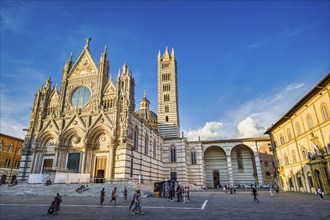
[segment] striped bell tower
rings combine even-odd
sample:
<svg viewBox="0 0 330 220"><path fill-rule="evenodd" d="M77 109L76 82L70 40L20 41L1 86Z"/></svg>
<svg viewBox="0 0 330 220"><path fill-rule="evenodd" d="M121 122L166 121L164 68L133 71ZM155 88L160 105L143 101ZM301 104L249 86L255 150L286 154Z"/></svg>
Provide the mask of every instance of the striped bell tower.
<svg viewBox="0 0 330 220"><path fill-rule="evenodd" d="M169 52L167 47L162 57L159 50L158 57L158 130L161 135L165 138L175 138L180 136L179 110L178 107L178 95L177 72L177 66L176 59L174 53L174 49L172 49L171 54Z"/></svg>

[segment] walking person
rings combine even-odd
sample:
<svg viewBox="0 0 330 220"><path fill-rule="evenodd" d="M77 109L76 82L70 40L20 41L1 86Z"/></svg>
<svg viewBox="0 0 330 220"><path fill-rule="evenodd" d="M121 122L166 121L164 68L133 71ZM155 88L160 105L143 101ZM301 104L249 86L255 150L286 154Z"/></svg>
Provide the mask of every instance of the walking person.
<svg viewBox="0 0 330 220"><path fill-rule="evenodd" d="M141 190L137 190L134 194L129 207L129 213L130 211L132 206L134 205L136 196L140 191Z"/></svg>
<svg viewBox="0 0 330 220"><path fill-rule="evenodd" d="M177 187L177 191L176 189L177 193L177 202L182 202L182 188L181 184L178 184Z"/></svg>
<svg viewBox="0 0 330 220"><path fill-rule="evenodd" d="M123 191L124 197L123 198L123 202L127 202L127 194L128 192L126 187L124 187L124 193Z"/></svg>
<svg viewBox="0 0 330 220"><path fill-rule="evenodd" d="M258 195L258 193L255 187L254 186L252 190L252 194L254 197L254 203L256 200L258 204L259 202L259 201L257 197Z"/></svg>
<svg viewBox="0 0 330 220"><path fill-rule="evenodd" d="M272 198L273 196L273 186L274 185L270 184L270 194Z"/></svg>
<svg viewBox="0 0 330 220"><path fill-rule="evenodd" d="M139 214L141 215L145 215L144 214L141 209L142 208L141 201L141 194L140 190L138 190L136 195L135 198L135 206L131 213L133 215L135 215L135 211L139 210Z"/></svg>
<svg viewBox="0 0 330 220"><path fill-rule="evenodd" d="M110 205L112 201L115 201L115 206L116 204L116 188L115 186L112 192L112 199L110 201Z"/></svg>
<svg viewBox="0 0 330 220"><path fill-rule="evenodd" d="M168 187L168 188L169 193L168 200L174 201L172 200L173 198L173 187L171 182Z"/></svg>
<svg viewBox="0 0 330 220"><path fill-rule="evenodd" d="M105 196L105 190L103 187L100 193L100 204L103 204Z"/></svg>
<svg viewBox="0 0 330 220"><path fill-rule="evenodd" d="M320 196L320 200L323 200L323 194L324 194L320 186L317 191L317 192Z"/></svg>
<svg viewBox="0 0 330 220"><path fill-rule="evenodd" d="M55 198L55 213L53 214L57 215L60 213L58 213L60 210L60 203L62 203L62 198L58 192Z"/></svg>

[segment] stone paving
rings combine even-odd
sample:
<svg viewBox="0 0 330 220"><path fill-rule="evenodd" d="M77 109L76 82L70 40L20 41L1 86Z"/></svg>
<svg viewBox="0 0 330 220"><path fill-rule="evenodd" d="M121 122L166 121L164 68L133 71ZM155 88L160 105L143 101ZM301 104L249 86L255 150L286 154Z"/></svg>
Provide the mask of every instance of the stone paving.
<svg viewBox="0 0 330 220"><path fill-rule="evenodd" d="M326 195L324 200L320 200L319 196L312 194L301 193L281 192L271 197L268 191L259 190L259 197L260 203L254 203L250 190L238 190L236 194L226 194L221 191L216 190L196 191L191 193L191 203L181 203L174 201L169 201L164 198L144 197L141 202L144 215L131 215L128 211L129 202L122 202L122 197L120 194L117 199L117 205L113 204L109 205L110 197L110 192L106 191L106 196L104 204L100 206L98 194L87 196L68 195L64 196L60 214L57 216L45 214L54 196L46 195L18 194L12 193L12 195L5 193L5 188L0 188L0 219L69 219L113 219L117 220L126 219L149 219L155 220L188 219L192 220L203 219L211 220L224 219L262 219L271 220L275 219L324 220L330 220L330 196ZM65 186L61 186L64 192ZM41 188L47 191L49 188Z"/></svg>

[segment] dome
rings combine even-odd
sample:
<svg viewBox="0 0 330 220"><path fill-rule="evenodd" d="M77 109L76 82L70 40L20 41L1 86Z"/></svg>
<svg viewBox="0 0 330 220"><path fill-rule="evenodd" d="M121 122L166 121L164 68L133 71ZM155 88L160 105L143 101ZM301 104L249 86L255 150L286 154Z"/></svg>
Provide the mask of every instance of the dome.
<svg viewBox="0 0 330 220"><path fill-rule="evenodd" d="M150 103L148 99L146 97L146 92L144 92L144 97L141 99L140 104L140 108L136 113L137 116L144 121L148 123L155 128L157 128L157 114L152 111L149 109Z"/></svg>
<svg viewBox="0 0 330 220"><path fill-rule="evenodd" d="M137 111L136 114L140 119L144 119L143 120L157 123L157 114L152 111L148 109L141 109Z"/></svg>

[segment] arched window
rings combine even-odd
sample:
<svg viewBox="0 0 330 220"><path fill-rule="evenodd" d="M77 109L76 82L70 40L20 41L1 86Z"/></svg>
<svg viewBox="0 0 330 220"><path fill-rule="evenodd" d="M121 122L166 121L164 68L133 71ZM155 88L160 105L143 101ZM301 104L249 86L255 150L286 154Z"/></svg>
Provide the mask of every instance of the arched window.
<svg viewBox="0 0 330 220"><path fill-rule="evenodd" d="M284 161L285 165L289 165L289 162L287 154L284 154Z"/></svg>
<svg viewBox="0 0 330 220"><path fill-rule="evenodd" d="M156 141L154 138L153 145L153 158L156 158Z"/></svg>
<svg viewBox="0 0 330 220"><path fill-rule="evenodd" d="M296 153L293 149L291 152L292 162L295 163L297 162Z"/></svg>
<svg viewBox="0 0 330 220"><path fill-rule="evenodd" d="M163 91L170 91L170 84L164 84L163 87Z"/></svg>
<svg viewBox="0 0 330 220"><path fill-rule="evenodd" d="M304 160L307 159L307 154L305 150L302 151L302 156Z"/></svg>
<svg viewBox="0 0 330 220"><path fill-rule="evenodd" d="M321 104L321 110L324 123L325 122L329 120L329 115L327 105L324 103Z"/></svg>
<svg viewBox="0 0 330 220"><path fill-rule="evenodd" d="M145 134L145 152L144 152L147 156L148 154L148 143L149 139L148 141L148 136L149 135Z"/></svg>
<svg viewBox="0 0 330 220"><path fill-rule="evenodd" d="M197 164L197 156L196 151L194 148L191 152L191 164Z"/></svg>
<svg viewBox="0 0 330 220"><path fill-rule="evenodd" d="M137 150L138 148L138 142L139 134L137 126L134 131L134 150Z"/></svg>
<svg viewBox="0 0 330 220"><path fill-rule="evenodd" d="M176 150L175 146L172 146L170 149L171 158L171 162L174 163L177 161L176 154Z"/></svg>
<svg viewBox="0 0 330 220"><path fill-rule="evenodd" d="M165 94L164 97L164 101L170 101L170 95L169 94Z"/></svg>
<svg viewBox="0 0 330 220"><path fill-rule="evenodd" d="M167 115L165 118L166 123L167 122L169 121L169 117Z"/></svg>
<svg viewBox="0 0 330 220"><path fill-rule="evenodd" d="M8 152L12 153L13 151L13 145L12 142L9 146L9 151Z"/></svg>
<svg viewBox="0 0 330 220"><path fill-rule="evenodd" d="M301 128L299 122L296 122L295 125L296 132L297 136L301 135L302 133Z"/></svg>
<svg viewBox="0 0 330 220"><path fill-rule="evenodd" d="M124 104L124 98L122 96L120 102L120 107L123 108Z"/></svg>
<svg viewBox="0 0 330 220"><path fill-rule="evenodd" d="M287 132L288 140L291 141L292 139L292 134L290 129L288 127Z"/></svg>
<svg viewBox="0 0 330 220"><path fill-rule="evenodd" d="M242 149L241 147L237 147L236 151L237 161L238 170L240 170L244 169L243 159L242 154Z"/></svg>
<svg viewBox="0 0 330 220"><path fill-rule="evenodd" d="M309 129L312 129L313 127L313 122L312 118L310 114L309 113L306 117L307 124Z"/></svg>
<svg viewBox="0 0 330 220"><path fill-rule="evenodd" d="M285 144L285 140L282 134L280 134L280 141L281 145Z"/></svg>
<svg viewBox="0 0 330 220"><path fill-rule="evenodd" d="M311 174L309 171L307 175L308 182L310 187L314 187L313 179Z"/></svg>

